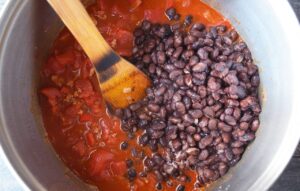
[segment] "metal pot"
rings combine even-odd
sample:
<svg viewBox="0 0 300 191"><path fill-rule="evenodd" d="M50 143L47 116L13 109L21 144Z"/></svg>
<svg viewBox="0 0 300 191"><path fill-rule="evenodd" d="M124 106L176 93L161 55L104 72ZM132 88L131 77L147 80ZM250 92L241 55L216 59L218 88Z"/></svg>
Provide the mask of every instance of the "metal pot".
<svg viewBox="0 0 300 191"><path fill-rule="evenodd" d="M300 92L299 57L300 43L298 37L300 30L296 18L286 0L253 0L249 1L233 0L222 1L214 0L207 0L208 3L230 19L241 35L248 44L260 69L262 85L261 97L263 105L263 111L261 115L261 127L253 144L248 148L240 162L223 178L210 186L211 190L250 190L259 191L268 189L281 173L291 157L300 137ZM7 3L0 25L0 138L2 148L21 182L25 183L24 186L32 190L42 191L94 190L91 187L81 182L67 169L57 157L45 137L37 100L36 89L38 82L39 70L55 37L63 25L45 1L37 0L14 0Z"/></svg>

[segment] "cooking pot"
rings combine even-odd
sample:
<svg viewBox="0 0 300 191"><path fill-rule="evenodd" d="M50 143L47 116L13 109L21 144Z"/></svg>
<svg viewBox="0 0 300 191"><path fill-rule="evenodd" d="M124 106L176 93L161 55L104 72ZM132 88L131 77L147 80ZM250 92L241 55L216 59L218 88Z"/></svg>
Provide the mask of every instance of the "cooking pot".
<svg viewBox="0 0 300 191"><path fill-rule="evenodd" d="M248 190L260 191L268 189L281 173L291 157L300 137L300 68L299 57L300 43L298 37L300 33L299 25L291 8L286 0L253 0L249 1L235 0L207 0L206 2L219 11L230 20L249 46L260 69L261 81L261 90L260 95L263 107L263 111L261 115L261 126L257 134L257 138L246 151L241 161L222 178L211 185L208 189L215 190L243 191ZM44 62L53 41L62 27L62 23L45 1L37 0L13 0L7 2L0 24L0 134L1 146L16 175L23 184L25 189L41 191L62 191L93 190L96 189L82 182L66 168L56 155L50 144L46 141L37 99L37 90L40 66Z"/></svg>

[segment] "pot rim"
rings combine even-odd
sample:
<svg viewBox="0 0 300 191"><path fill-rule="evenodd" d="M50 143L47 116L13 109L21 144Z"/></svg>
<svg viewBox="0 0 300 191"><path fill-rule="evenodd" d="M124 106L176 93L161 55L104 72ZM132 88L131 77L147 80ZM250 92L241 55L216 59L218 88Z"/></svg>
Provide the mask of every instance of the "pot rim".
<svg viewBox="0 0 300 191"><path fill-rule="evenodd" d="M289 123L286 127L287 129L283 142L276 152L274 158L265 171L254 183L248 190L267 190L275 181L280 175L288 163L296 148L300 137L300 117L296 116L300 113L300 88L297 83L293 83L294 105L291 106L292 110ZM5 120L3 116L4 111L2 109L2 98L0 93L0 155L4 160L6 165L20 184L25 190L45 190L43 186L38 182L23 162L16 151L11 141L5 128L4 129ZM300 27L297 18L288 1L282 0L273 1L269 3L272 7L281 17L278 17L279 23L283 29L288 35L286 35L291 49L290 55L291 63L295 68L300 68L298 64L299 59L298 56L298 52L300 49L300 40L297 35L300 34ZM0 21L0 74L1 72L1 63L3 63L3 47L5 47L7 36L12 23L16 18L16 16L21 7L25 5L27 1L21 0L13 0L15 1L8 0L3 7ZM295 73L294 78L294 82L300 82L300 75L296 75L296 71L292 71Z"/></svg>

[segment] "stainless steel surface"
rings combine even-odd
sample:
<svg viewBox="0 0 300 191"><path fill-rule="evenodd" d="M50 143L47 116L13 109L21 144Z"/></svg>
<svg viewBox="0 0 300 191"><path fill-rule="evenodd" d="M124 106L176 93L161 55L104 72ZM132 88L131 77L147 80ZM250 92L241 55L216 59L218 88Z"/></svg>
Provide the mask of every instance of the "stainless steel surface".
<svg viewBox="0 0 300 191"><path fill-rule="evenodd" d="M300 71L298 53L300 49L298 36L300 31L296 18L286 0L254 0L250 1L232 0L224 1L210 0L209 3L230 19L248 44L260 68L262 80L262 88L263 112L261 116L262 123L255 142L249 147L240 163L235 167L221 180L212 185L211 190L252 190L256 191L266 190L278 177L292 155L300 136L300 120L298 116L300 112L300 93L299 89L300 77L297 72ZM44 134L37 104L36 87L38 80L38 70L43 61L52 42L61 27L61 23L44 1L36 0L14 0L9 3L0 22L0 135L1 145L14 169L30 189L39 191L48 190L52 191L57 190L86 190L90 188L82 183L71 174L57 158L51 147L44 138Z"/></svg>

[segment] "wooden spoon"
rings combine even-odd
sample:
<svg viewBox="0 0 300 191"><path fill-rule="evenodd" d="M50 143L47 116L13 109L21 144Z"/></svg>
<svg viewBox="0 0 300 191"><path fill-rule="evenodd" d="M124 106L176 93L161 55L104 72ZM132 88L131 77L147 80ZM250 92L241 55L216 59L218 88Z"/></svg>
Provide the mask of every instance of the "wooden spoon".
<svg viewBox="0 0 300 191"><path fill-rule="evenodd" d="M85 9L80 0L47 0L52 7L80 44L87 55L95 66L95 68L98 73L98 77L102 94L105 100L117 108L123 108L141 99L145 96L145 89L150 86L151 83L147 76L137 68L127 61L116 54L111 48L102 36Z"/></svg>

